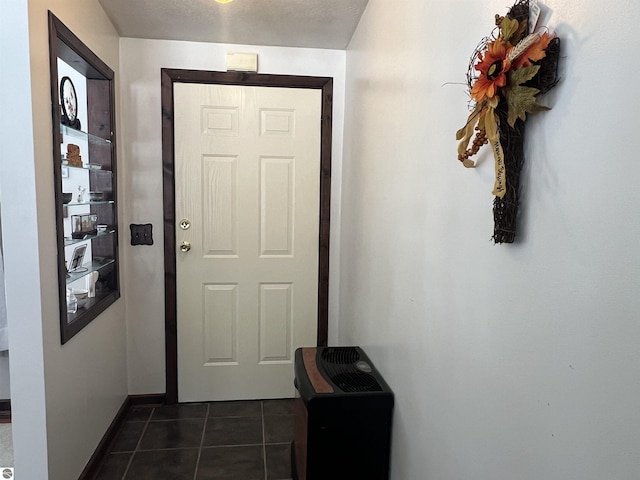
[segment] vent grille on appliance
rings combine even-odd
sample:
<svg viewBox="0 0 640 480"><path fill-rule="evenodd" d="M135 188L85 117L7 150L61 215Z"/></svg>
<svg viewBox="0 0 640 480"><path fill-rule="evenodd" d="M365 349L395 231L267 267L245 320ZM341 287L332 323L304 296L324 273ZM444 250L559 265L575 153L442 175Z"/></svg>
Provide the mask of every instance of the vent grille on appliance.
<svg viewBox="0 0 640 480"><path fill-rule="evenodd" d="M359 353L355 348L349 347L338 347L334 348L328 348L322 351L323 368L331 381L344 392L379 392L384 390L375 377L362 371L355 365L361 358Z"/></svg>
<svg viewBox="0 0 640 480"><path fill-rule="evenodd" d="M371 392L382 391L382 388L374 377L368 374L359 372L345 372L343 373L337 373L334 375L330 375L331 381L343 391L348 392Z"/></svg>
<svg viewBox="0 0 640 480"><path fill-rule="evenodd" d="M356 348L352 347L334 347L330 348L327 348L322 351L322 360L327 363L346 365L351 365L355 363L360 359L360 355Z"/></svg>

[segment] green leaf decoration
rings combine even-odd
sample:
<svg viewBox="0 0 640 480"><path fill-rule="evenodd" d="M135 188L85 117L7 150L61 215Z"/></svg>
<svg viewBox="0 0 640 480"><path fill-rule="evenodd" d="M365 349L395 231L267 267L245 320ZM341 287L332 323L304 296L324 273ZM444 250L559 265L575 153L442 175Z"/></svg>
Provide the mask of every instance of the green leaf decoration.
<svg viewBox="0 0 640 480"><path fill-rule="evenodd" d="M516 32L514 33L513 38L511 43L514 45L525 37L528 31L528 21L529 20L525 19L519 23L519 26Z"/></svg>
<svg viewBox="0 0 640 480"><path fill-rule="evenodd" d="M540 104L536 100L536 96L539 92L537 88L519 86L517 87L511 88L507 91L506 96L508 107L508 116L507 120L510 126L513 128L518 117L519 118L524 121L526 120L526 112L532 114L541 111L551 110L550 108Z"/></svg>
<svg viewBox="0 0 640 480"><path fill-rule="evenodd" d="M510 87L506 89L505 96L508 106L508 116L507 120L510 126L513 128L517 119L526 120L526 113L532 114L542 111L550 110L550 108L538 103L536 97L540 90L535 88L522 86L522 84L532 79L537 73L539 69L538 64L533 66L525 67L518 69L509 73L509 83Z"/></svg>
<svg viewBox="0 0 640 480"><path fill-rule="evenodd" d="M517 86L530 80L537 74L540 67L539 65L531 65L533 66L523 67L509 72L509 85L513 86Z"/></svg>
<svg viewBox="0 0 640 480"><path fill-rule="evenodd" d="M519 23L516 19L511 19L508 17L504 17L500 25L501 32L504 40L505 40L513 44L516 42L511 42L511 37L518 31L519 27Z"/></svg>

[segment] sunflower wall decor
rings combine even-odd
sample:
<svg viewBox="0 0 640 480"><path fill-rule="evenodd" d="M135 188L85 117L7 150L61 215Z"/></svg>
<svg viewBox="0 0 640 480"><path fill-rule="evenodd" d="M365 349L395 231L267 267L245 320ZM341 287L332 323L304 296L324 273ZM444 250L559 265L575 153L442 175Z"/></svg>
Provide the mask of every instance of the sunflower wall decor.
<svg viewBox="0 0 640 480"><path fill-rule="evenodd" d="M471 159L485 143L490 145L495 161L495 181L493 191L494 234L492 238L495 243L513 243L516 236L520 174L524 159L523 144L526 115L550 109L538 102L537 97L552 88L558 82L557 69L560 47L560 39L545 29L535 29L541 10L536 0L518 0L509 10L505 16L495 15L495 27L490 36L484 38L476 48L470 60L467 72L467 83L472 101L472 110L464 127L457 131L458 149L458 159L466 168L473 168L477 164Z"/></svg>

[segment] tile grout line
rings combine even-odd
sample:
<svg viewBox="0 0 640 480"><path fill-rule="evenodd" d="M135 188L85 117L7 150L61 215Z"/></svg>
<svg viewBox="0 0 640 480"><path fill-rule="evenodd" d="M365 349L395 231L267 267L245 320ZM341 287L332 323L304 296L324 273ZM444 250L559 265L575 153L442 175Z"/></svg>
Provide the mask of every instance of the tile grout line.
<svg viewBox="0 0 640 480"><path fill-rule="evenodd" d="M268 474L267 470L266 447L266 431L265 426L264 405L264 401L260 400L261 410L262 432L263 444L262 442L263 450L263 455L264 475L264 479L267 480L267 476Z"/></svg>
<svg viewBox="0 0 640 480"><path fill-rule="evenodd" d="M128 473L134 457L139 450L140 445L145 432L155 412L155 407L152 409L150 414L146 421L139 438L128 462L125 470L122 476L121 480L125 480ZM131 410L131 406L129 412L129 414Z"/></svg>
<svg viewBox="0 0 640 480"><path fill-rule="evenodd" d="M202 450L204 442L205 435L207 423L209 417L210 403L206 403L207 408L206 409L200 444L198 451L193 479L196 480L198 472L200 459L201 459Z"/></svg>
<svg viewBox="0 0 640 480"><path fill-rule="evenodd" d="M195 450L199 447L193 447L185 446L183 447L169 447L155 448L141 449L137 450L137 453L164 451L189 450ZM129 454L134 453L134 450L122 450L124 451L111 452L116 455L125 454ZM226 445L224 446L218 446L206 447L209 448L223 448L227 447ZM236 445L230 445L232 447Z"/></svg>

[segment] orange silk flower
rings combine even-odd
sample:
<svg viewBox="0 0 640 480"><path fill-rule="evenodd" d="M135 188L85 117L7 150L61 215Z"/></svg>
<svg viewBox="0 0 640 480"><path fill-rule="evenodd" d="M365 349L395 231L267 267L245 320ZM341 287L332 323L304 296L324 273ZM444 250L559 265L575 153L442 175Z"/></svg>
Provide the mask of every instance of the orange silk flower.
<svg viewBox="0 0 640 480"><path fill-rule="evenodd" d="M499 38L487 45L487 50L482 54L478 54L479 62L475 65L475 69L479 71L480 75L471 89L471 94L476 102L481 102L486 98L490 99L494 97L498 89L496 88L505 86L507 81L506 74L510 67L510 62L506 59L508 51L508 47L512 47Z"/></svg>

